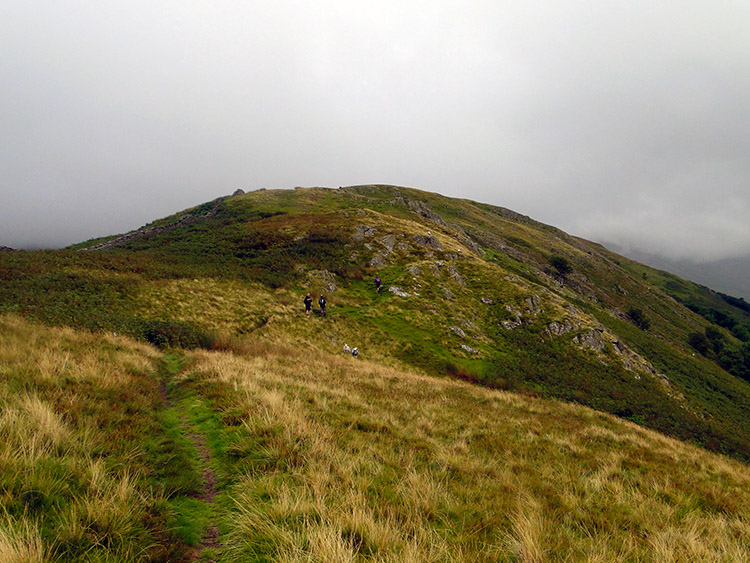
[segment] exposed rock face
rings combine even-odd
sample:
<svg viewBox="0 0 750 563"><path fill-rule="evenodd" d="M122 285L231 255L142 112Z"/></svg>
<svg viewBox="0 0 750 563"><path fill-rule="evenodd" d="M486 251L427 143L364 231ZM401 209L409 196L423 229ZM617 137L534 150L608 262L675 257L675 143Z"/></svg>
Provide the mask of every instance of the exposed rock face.
<svg viewBox="0 0 750 563"><path fill-rule="evenodd" d="M455 326L451 326L450 329L452 331L456 334L462 338L466 338L467 336L465 332L459 327Z"/></svg>
<svg viewBox="0 0 750 563"><path fill-rule="evenodd" d="M390 234L378 239L386 248L386 255L390 254L393 250L396 243L396 237L394 234Z"/></svg>
<svg viewBox="0 0 750 563"><path fill-rule="evenodd" d="M520 310L510 305L506 305L505 309L512 314L512 319L508 320L501 321L501 326L508 330L514 330L520 328L523 324L522 314Z"/></svg>
<svg viewBox="0 0 750 563"><path fill-rule="evenodd" d="M600 329L595 329L588 332L578 335L574 339L575 342L584 348L593 350L599 352L603 351L606 348L607 342L602 335L604 330Z"/></svg>
<svg viewBox="0 0 750 563"><path fill-rule="evenodd" d="M479 354L479 350L476 349L469 346L465 344L460 344L460 348L469 353L473 355L475 355Z"/></svg>
<svg viewBox="0 0 750 563"><path fill-rule="evenodd" d="M408 202L408 206L412 211L416 213L422 217L435 222L441 225L446 225L445 221L436 213L431 210L427 205L420 201L412 200Z"/></svg>
<svg viewBox="0 0 750 563"><path fill-rule="evenodd" d="M388 291L399 297L411 297L411 294L402 290L399 287L395 286L389 286Z"/></svg>
<svg viewBox="0 0 750 563"><path fill-rule="evenodd" d="M245 195L245 191L241 189L237 189L232 195L232 197L236 197L238 196Z"/></svg>
<svg viewBox="0 0 750 563"><path fill-rule="evenodd" d="M11 251L9 252L17 251L17 250L10 247L2 246L0 246L0 252L6 252Z"/></svg>
<svg viewBox="0 0 750 563"><path fill-rule="evenodd" d="M422 269L418 266L413 264L407 267L407 271L414 277L420 277L422 273Z"/></svg>
<svg viewBox="0 0 750 563"><path fill-rule="evenodd" d="M146 228L131 232L111 240L80 250L89 251L102 250L122 245L139 238L151 236L174 229L175 228L200 222L211 218L215 216L219 209L221 202L229 196L225 196L214 200L215 204L211 210L202 215L186 214L180 217L176 222L166 225L156 227Z"/></svg>
<svg viewBox="0 0 750 563"><path fill-rule="evenodd" d="M326 270L313 270L308 273L307 276L310 283L322 285L322 288L325 293L333 293L338 289L335 276L334 274Z"/></svg>
<svg viewBox="0 0 750 563"><path fill-rule="evenodd" d="M524 301L527 309L527 313L533 316L538 315L542 310L541 306L541 302L540 298L536 295L532 295Z"/></svg>
<svg viewBox="0 0 750 563"><path fill-rule="evenodd" d="M461 285L466 285L465 281L463 279L455 267L451 266L448 266L448 270L451 275L455 280L457 282Z"/></svg>
<svg viewBox="0 0 750 563"><path fill-rule="evenodd" d="M454 296L452 292L448 287L442 286L441 285L441 289L442 289L446 299L450 301L454 300Z"/></svg>
<svg viewBox="0 0 750 563"><path fill-rule="evenodd" d="M385 264L386 264L384 255L380 254L376 254L370 261L368 266L376 268L381 268L385 266Z"/></svg>
<svg viewBox="0 0 750 563"><path fill-rule="evenodd" d="M553 321L547 325L547 333L551 336L560 336L569 332L577 330L580 328L580 323L577 322L570 318L566 318L561 321Z"/></svg>
<svg viewBox="0 0 750 563"><path fill-rule="evenodd" d="M493 304L493 300L491 298L485 297L484 296L480 299L483 304L489 305Z"/></svg>
<svg viewBox="0 0 750 563"><path fill-rule="evenodd" d="M444 249L439 240L431 235L416 235L411 238L417 245L439 251L443 251Z"/></svg>
<svg viewBox="0 0 750 563"><path fill-rule="evenodd" d="M354 240L358 242L364 240L364 239L373 237L376 233L375 229L367 225L361 224L356 227L353 237Z"/></svg>

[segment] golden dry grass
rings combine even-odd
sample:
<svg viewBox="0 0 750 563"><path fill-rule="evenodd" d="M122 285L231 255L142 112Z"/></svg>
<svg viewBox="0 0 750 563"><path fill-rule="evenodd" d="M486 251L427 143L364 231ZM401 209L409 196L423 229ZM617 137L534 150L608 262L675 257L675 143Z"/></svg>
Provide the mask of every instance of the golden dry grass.
<svg viewBox="0 0 750 563"><path fill-rule="evenodd" d="M236 424L227 430L225 453L236 473L229 475L221 561L371 561L394 562L459 561L741 561L750 559L750 472L746 466L589 409L480 388L447 379L438 379L301 345L278 330L233 343L238 353L198 351L192 354L190 367L175 383L191 386L221 413L231 411ZM3 344L0 348L0 466L8 483L32 483L51 498L64 494L69 474L85 490L56 509L54 536L45 535L39 527L39 514L7 513L0 519L0 561L45 561L55 547L138 536L138 523L149 500L124 465L115 471L91 452L102 438L74 409L80 398L69 390L125 388L135 374L150 372L159 356L153 348L114 336L38 327L10 315L0 318ZM112 560L137 560L147 556L122 544L110 553ZM6 489L0 496L3 507L15 507L13 493Z"/></svg>
<svg viewBox="0 0 750 563"><path fill-rule="evenodd" d="M646 561L739 560L750 558L750 473L746 466L581 407L486 390L451 381L434 379L343 356L301 350L281 338L246 345L246 357L221 353L199 352L191 377L226 385L246 416L244 424L248 443L240 447L256 464L239 481L233 493L237 508L227 545L229 561L268 553L276 561L406 561L551 560Z"/></svg>
<svg viewBox="0 0 750 563"><path fill-rule="evenodd" d="M114 335L77 332L70 329L40 327L14 316L0 316L0 529L0 561L17 562L92 560L121 561L143 561L156 553L144 527L148 512L159 500L143 489L137 489L130 465L141 471L139 446L123 439L133 428L138 407L139 387L145 397L149 392L142 380L154 371L154 362L159 356L154 349Z"/></svg>

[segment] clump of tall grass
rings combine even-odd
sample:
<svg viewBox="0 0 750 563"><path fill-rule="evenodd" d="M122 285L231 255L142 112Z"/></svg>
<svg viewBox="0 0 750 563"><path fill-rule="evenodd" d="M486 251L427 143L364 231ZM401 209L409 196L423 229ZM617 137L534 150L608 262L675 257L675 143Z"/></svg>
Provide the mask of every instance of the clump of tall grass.
<svg viewBox="0 0 750 563"><path fill-rule="evenodd" d="M7 563L43 563L48 560L39 529L33 522L25 518L17 519L6 515L0 518L0 561Z"/></svg>
<svg viewBox="0 0 750 563"><path fill-rule="evenodd" d="M159 399L158 383L153 375L157 356L152 348L119 337L39 327L15 317L0 315L0 374L0 561L76 561L80 560L141 561L165 557L176 550L162 540L171 536L163 526L166 518L158 489L149 479L148 454L141 445L155 428L154 406Z"/></svg>

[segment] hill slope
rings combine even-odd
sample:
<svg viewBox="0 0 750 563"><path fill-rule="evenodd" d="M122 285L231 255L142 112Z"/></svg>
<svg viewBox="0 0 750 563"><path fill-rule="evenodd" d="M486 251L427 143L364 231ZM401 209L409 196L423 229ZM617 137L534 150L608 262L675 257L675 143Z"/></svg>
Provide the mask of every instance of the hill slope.
<svg viewBox="0 0 750 563"><path fill-rule="evenodd" d="M601 247L502 208L405 188L365 186L339 189L263 190L210 202L127 235L78 245L75 252L11 253L4 255L0 307L49 322L119 331L162 345L214 347L214 342L248 334L289 334L332 352L346 342L358 346L363 356L398 366L409 366L436 375L451 375L487 386L578 402L745 460L750 458L750 387L689 346L690 335L704 331L709 323L667 296L623 259ZM299 317L303 294L327 292L330 312L324 322ZM384 281L384 291L376 294L371 279L377 272Z"/></svg>
<svg viewBox="0 0 750 563"><path fill-rule="evenodd" d="M321 350L284 335L244 339L234 352L159 353L155 348L120 337L36 326L15 316L1 315L0 444L0 554L5 561L190 561L199 559L218 561L542 561L547 559L598 561L742 561L750 557L750 474L746 466L583 407L486 389L454 380L435 378Z"/></svg>

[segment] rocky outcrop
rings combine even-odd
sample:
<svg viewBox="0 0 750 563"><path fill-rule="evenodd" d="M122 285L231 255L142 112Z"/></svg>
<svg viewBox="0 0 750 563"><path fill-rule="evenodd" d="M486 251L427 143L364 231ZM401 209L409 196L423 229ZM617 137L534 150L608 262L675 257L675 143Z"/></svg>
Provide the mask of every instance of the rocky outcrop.
<svg viewBox="0 0 750 563"><path fill-rule="evenodd" d="M389 234L379 239L379 241L385 246L386 250L386 256L392 252L394 247L396 243L396 236L393 234Z"/></svg>
<svg viewBox="0 0 750 563"><path fill-rule="evenodd" d="M377 254L369 261L369 266L375 268L380 268L384 267L386 263L384 254Z"/></svg>
<svg viewBox="0 0 750 563"><path fill-rule="evenodd" d="M403 290L396 286L389 286L388 291L399 297L407 297L405 298L411 297L411 294Z"/></svg>
<svg viewBox="0 0 750 563"><path fill-rule="evenodd" d="M549 323L546 328L547 334L550 336L561 336L570 332L575 331L580 329L580 323L572 318L567 317L560 321L553 321Z"/></svg>
<svg viewBox="0 0 750 563"><path fill-rule="evenodd" d="M427 219L444 226L446 225L445 221L438 214L433 211L424 203L420 201L412 200L407 203L410 210L411 210L420 216Z"/></svg>
<svg viewBox="0 0 750 563"><path fill-rule="evenodd" d="M512 305L506 305L505 308L511 315L511 319L502 321L500 325L509 330L514 330L532 322L543 311L541 299L538 295L531 295L525 299L523 303L524 307L523 311Z"/></svg>
<svg viewBox="0 0 750 563"><path fill-rule="evenodd" d="M459 327L455 326L451 326L450 329L452 331L460 337L462 338L466 338L467 336L463 329Z"/></svg>
<svg viewBox="0 0 750 563"><path fill-rule="evenodd" d="M479 350L471 347L465 344L460 344L460 348L472 355L477 355L479 354Z"/></svg>
<svg viewBox="0 0 750 563"><path fill-rule="evenodd" d="M466 285L466 283L454 266L448 266L448 271L455 281L461 285Z"/></svg>
<svg viewBox="0 0 750 563"><path fill-rule="evenodd" d="M603 336L603 329L598 328L576 336L575 335L574 342L584 348L596 351L597 352L602 352L607 346L607 341Z"/></svg>
<svg viewBox="0 0 750 563"><path fill-rule="evenodd" d="M200 215L191 214L189 213L182 216L176 221L167 225L140 229L113 239L79 250L86 251L90 251L103 250L123 245L137 239L151 236L172 230L176 228L198 223L214 217L218 211L222 201L227 199L228 195L214 200L215 205L207 213Z"/></svg>
<svg viewBox="0 0 750 563"><path fill-rule="evenodd" d="M314 286L316 286L323 290L324 293L334 293L338 288L335 275L327 270L313 270L307 273L308 282Z"/></svg>
<svg viewBox="0 0 750 563"><path fill-rule="evenodd" d="M358 242L362 241L362 240L374 237L376 233L375 229L367 225L361 224L356 227L353 237L354 240Z"/></svg>
<svg viewBox="0 0 750 563"><path fill-rule="evenodd" d="M418 245L423 247L433 249L431 250L443 251L444 249L442 245L439 240L430 234L431 235L416 235L412 237L412 241Z"/></svg>

